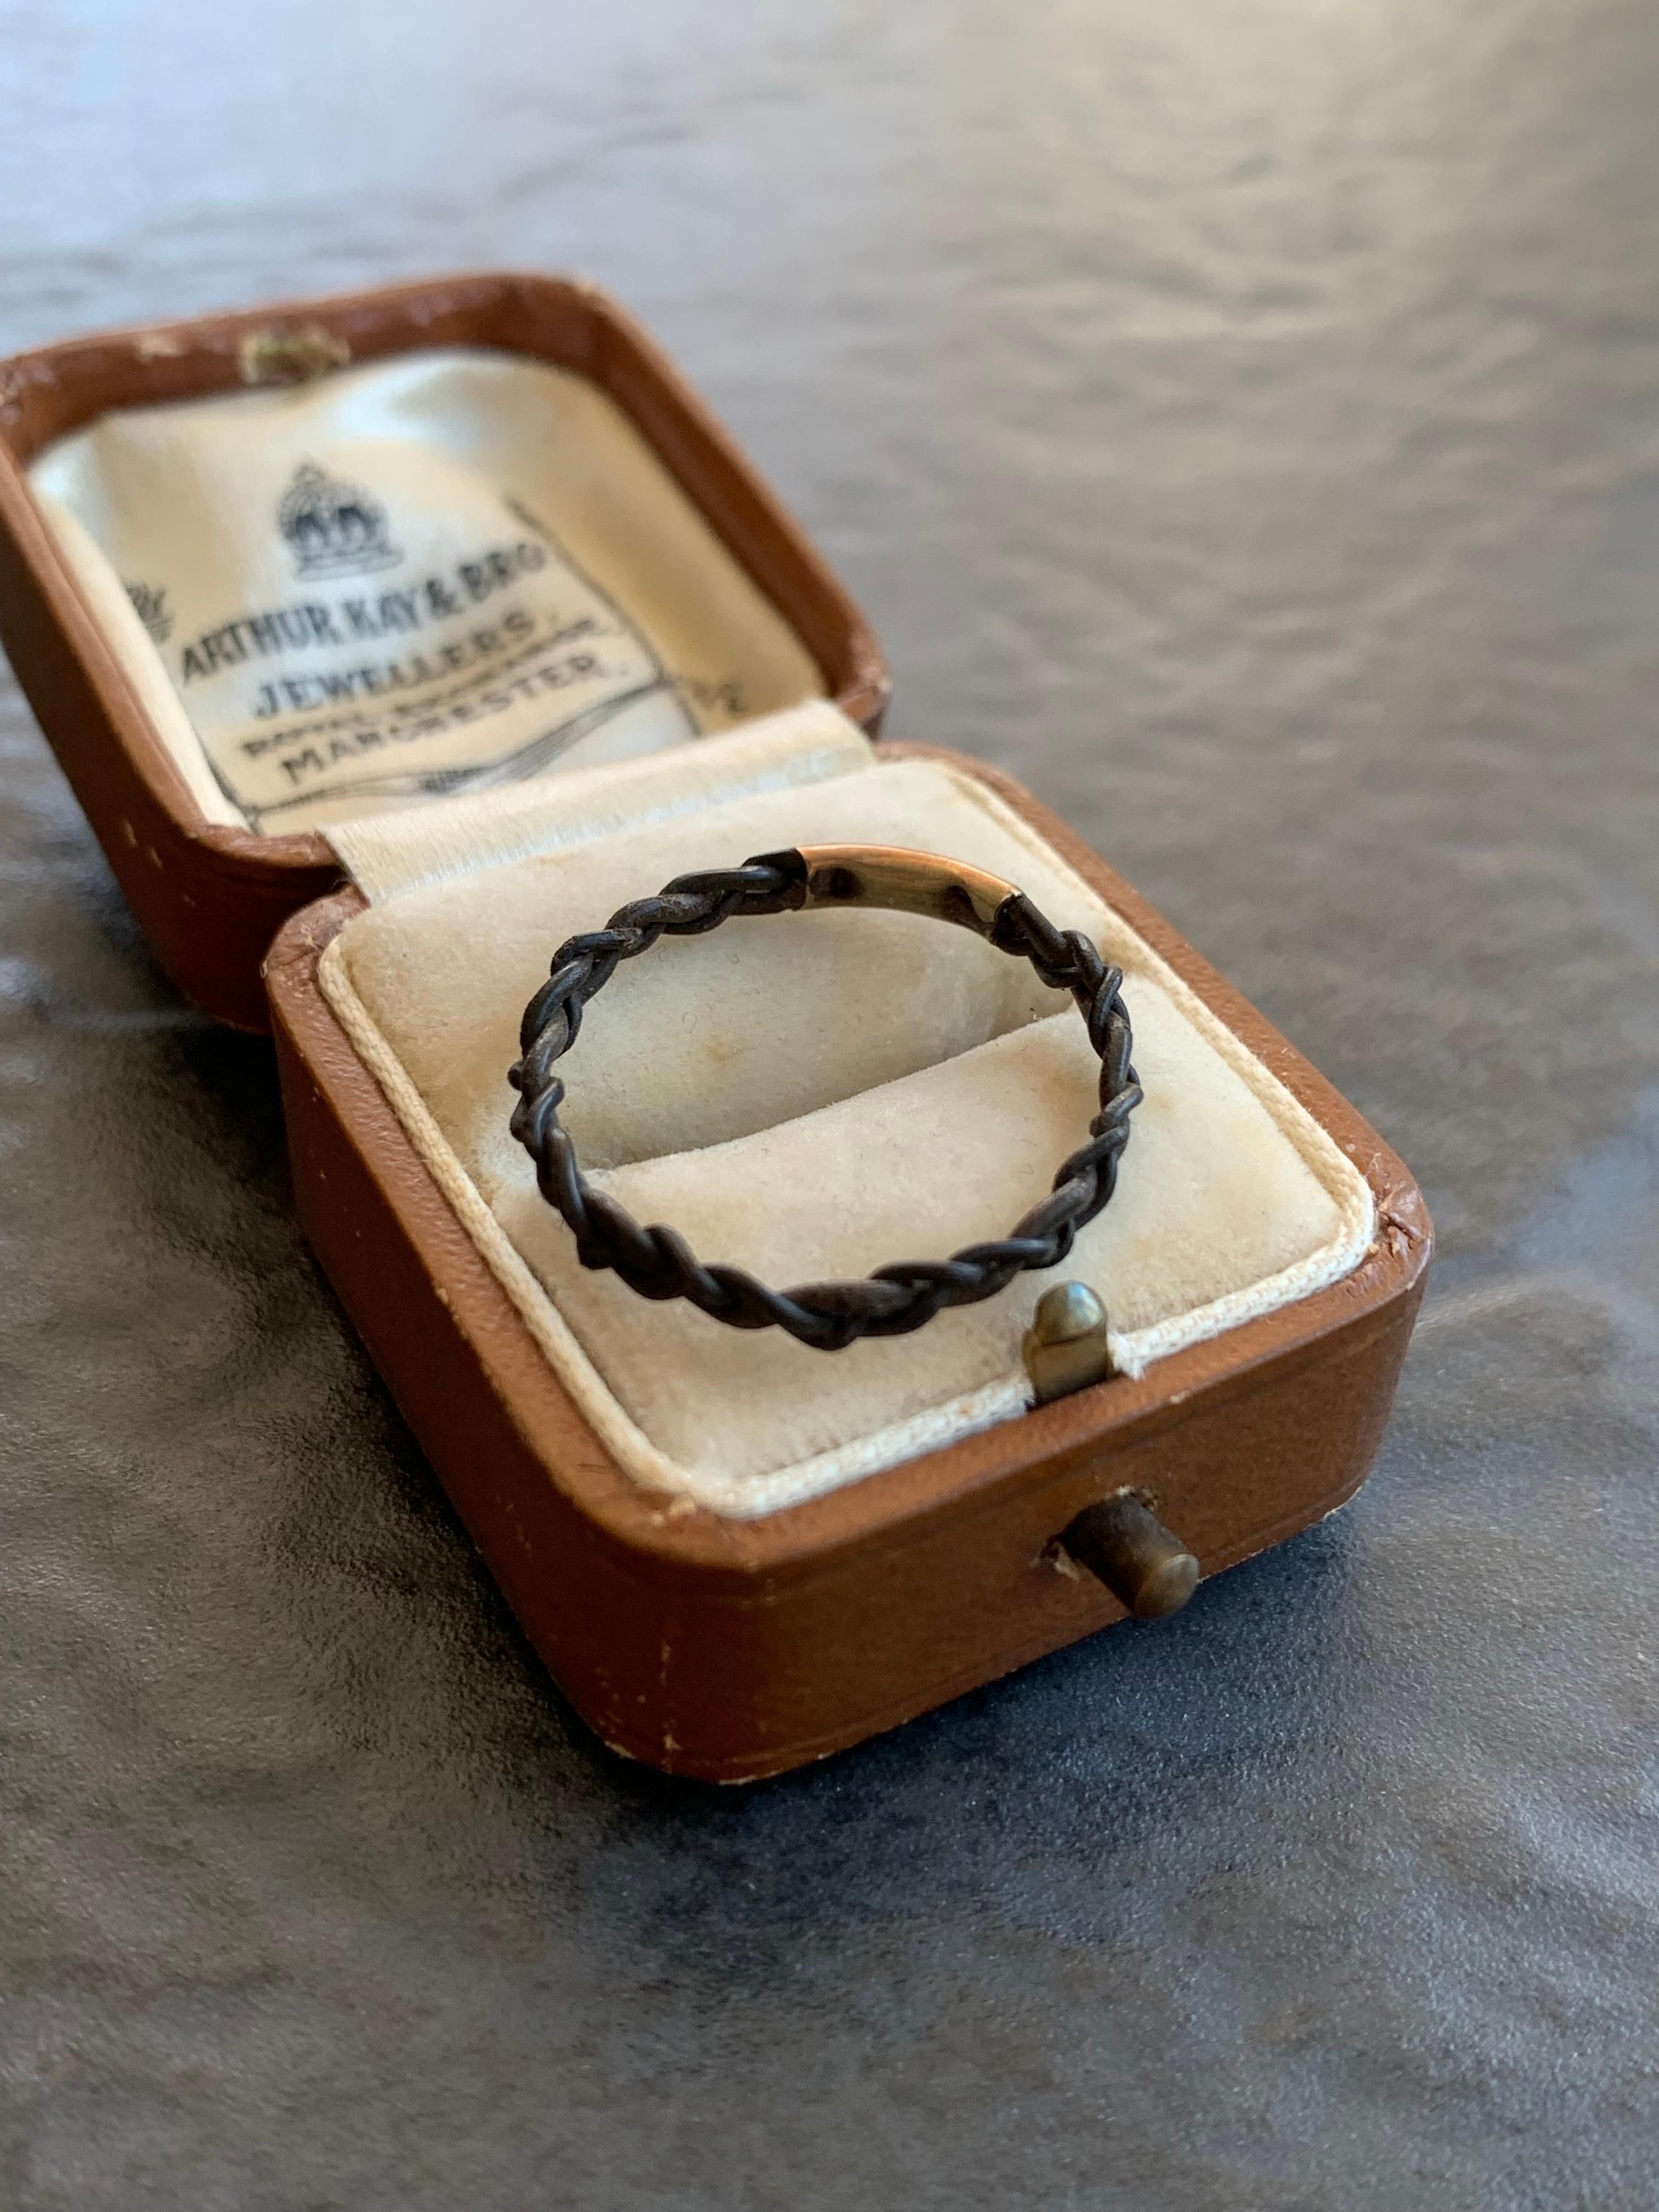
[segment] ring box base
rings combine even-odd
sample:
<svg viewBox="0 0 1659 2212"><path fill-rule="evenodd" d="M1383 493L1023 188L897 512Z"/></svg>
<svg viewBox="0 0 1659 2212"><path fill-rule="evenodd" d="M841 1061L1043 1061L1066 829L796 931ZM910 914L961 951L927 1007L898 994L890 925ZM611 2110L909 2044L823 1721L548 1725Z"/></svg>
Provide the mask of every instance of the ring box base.
<svg viewBox="0 0 1659 2212"><path fill-rule="evenodd" d="M267 969L299 1207L321 1262L538 1652L583 1717L612 1748L671 1772L724 1783L775 1773L855 1742L1124 1617L1119 1603L1060 1553L1056 1539L1081 1510L1126 1486L1148 1493L1210 1576L1282 1540L1340 1506L1362 1481L1381 1439L1431 1253L1428 1218L1410 1175L1361 1118L1126 884L1007 778L959 758L953 766L994 787L1133 926L1325 1128L1367 1178L1376 1207L1376 1241L1353 1273L1310 1296L1154 1364L1139 1380L1117 1376L823 1497L751 1520L734 1521L648 1491L622 1472L563 1387L426 1168L318 986L319 960L362 903L354 893L318 903L284 928Z"/></svg>

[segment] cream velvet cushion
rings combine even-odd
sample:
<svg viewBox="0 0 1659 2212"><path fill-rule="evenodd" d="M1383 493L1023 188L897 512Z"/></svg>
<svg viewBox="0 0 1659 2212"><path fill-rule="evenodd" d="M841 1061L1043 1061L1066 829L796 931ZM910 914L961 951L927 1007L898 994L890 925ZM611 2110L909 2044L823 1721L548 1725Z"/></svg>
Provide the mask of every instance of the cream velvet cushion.
<svg viewBox="0 0 1659 2212"><path fill-rule="evenodd" d="M592 837L564 850L410 889L351 921L324 957L322 986L537 1335L615 1455L639 1478L729 1516L755 1515L833 1488L1024 1409L1019 1340L1048 1277L1024 1274L995 1299L945 1314L916 1334L824 1355L775 1333L731 1330L682 1304L647 1303L608 1273L587 1273L507 1129L518 1019L561 939L681 872L804 842L876 842L948 853L1014 880L1059 924L1083 927L1124 970L1145 1103L1136 1115L1115 1196L1059 1273L1091 1282L1109 1305L1118 1360L1129 1370L1331 1281L1357 1264L1372 1235L1369 1189L1349 1160L1150 950L994 793L938 763L880 764L859 741L820 781L750 793ZM592 1004L568 1061L565 1120L593 1177L641 1220L675 1225L704 1259L742 1265L775 1285L853 1274L1007 1232L1087 1131L1099 1072L1076 1012L1017 962L963 931L910 916L862 912L736 921L701 939L667 940L621 969Z"/></svg>

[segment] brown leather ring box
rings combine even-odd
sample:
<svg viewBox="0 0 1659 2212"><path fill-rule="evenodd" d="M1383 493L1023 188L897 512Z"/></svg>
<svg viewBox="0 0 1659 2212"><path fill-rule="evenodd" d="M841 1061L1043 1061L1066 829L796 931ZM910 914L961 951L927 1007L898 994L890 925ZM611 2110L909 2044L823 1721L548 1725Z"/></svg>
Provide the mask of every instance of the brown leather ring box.
<svg viewBox="0 0 1659 2212"><path fill-rule="evenodd" d="M849 1744L1121 1618L1124 1608L1060 1541L1085 1507L1139 1492L1212 1575L1334 1510L1364 1480L1384 1426L1431 1250L1429 1219L1410 1175L1354 1110L1134 891L1016 785L969 759L828 734L827 768L708 811L705 866L744 859L721 841L774 809L793 839L825 815L832 842L868 821L915 845L935 822L966 861L1010 853L1121 942L1147 1099L1093 1266L1121 1328L1117 1373L1029 1408L1008 1374L1036 1284L978 1309L975 1367L948 1315L915 1338L831 1355L732 1349L702 1315L601 1302L498 1151L495 1028L481 1027L483 1076L457 1105L441 1054L421 1073L422 1020L398 1033L393 984L463 924L491 948L514 914L563 914L592 927L606 866L636 893L658 889L660 855L702 833L644 805L446 880L349 888L321 836L263 836L201 822L38 510L22 471L32 455L104 410L228 389L260 334L322 332L362 360L441 344L524 350L601 380L800 639L846 714L874 723L886 675L863 622L737 455L645 341L591 291L536 279L482 278L55 348L0 371L0 603L8 649L146 927L184 988L230 1019L260 1020L251 980L273 934L266 974L301 1220L378 1365L551 1674L607 1744L672 1772L727 1781L775 1772ZM961 1153L960 1182L1025 1141L1048 1173L1060 1152L1036 1125L1072 1095L1067 1019L1048 1005L986 999L1001 983L902 929L881 942L899 1007L872 1042L813 1011L823 1060L783 1048L775 1097L758 1097L744 1039L759 1021L788 1047L794 1000L833 990L841 963L866 957L858 915L744 923L778 965L756 1002L756 939L659 967L641 988L689 994L683 1089L672 1103L678 1166L629 1066L626 1006L572 1058L572 1094L611 1084L611 1172L719 1194L725 1160L833 1214L906 1200L904 1130L921 1114L967 1146L977 1098L992 1133ZM1283 1185L1347 1226L1290 1240L1261 1185L1231 1200L1218 1128L1285 1155ZM441 1030L477 975L432 961L421 1018ZM656 788L651 765L581 783L589 809ZM799 1479L779 1489L765 1421L800 1427ZM891 1418L863 1460L858 1377ZM910 1389L911 1364L931 1358L951 1382L935 1398ZM1232 1244L1204 1245L1218 1191ZM742 729L707 757L751 759ZM775 760L805 758L786 714ZM874 1257L900 1255L881 1219Z"/></svg>

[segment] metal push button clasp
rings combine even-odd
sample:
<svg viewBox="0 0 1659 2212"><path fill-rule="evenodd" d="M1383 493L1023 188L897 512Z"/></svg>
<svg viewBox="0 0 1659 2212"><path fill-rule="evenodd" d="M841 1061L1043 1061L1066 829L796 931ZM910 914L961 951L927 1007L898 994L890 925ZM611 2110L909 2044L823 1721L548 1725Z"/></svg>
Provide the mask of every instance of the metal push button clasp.
<svg viewBox="0 0 1659 2212"><path fill-rule="evenodd" d="M1035 1402L1041 1405L1107 1378L1114 1370L1109 1346L1107 1311L1098 1296L1083 1282L1072 1281L1050 1286L1039 1299L1022 1345L1023 1358L1033 1386Z"/></svg>
<svg viewBox="0 0 1659 2212"><path fill-rule="evenodd" d="M1073 1560L1097 1577L1133 1614L1146 1619L1164 1617L1181 1609L1191 1597L1200 1577L1199 1561L1157 1517L1141 1495L1127 1487L1080 1512L1063 1532L1059 1544Z"/></svg>
<svg viewBox="0 0 1659 2212"><path fill-rule="evenodd" d="M1158 1619L1179 1610L1191 1597L1200 1575L1196 1558L1157 1517L1147 1496L1126 1487L1078 1514L1058 1540L1059 1549L1072 1561L1097 1578L1133 1615ZM1075 1280L1052 1285L1038 1300L1022 1352L1039 1406L1104 1380L1113 1373L1107 1311L1098 1296L1085 1284Z"/></svg>

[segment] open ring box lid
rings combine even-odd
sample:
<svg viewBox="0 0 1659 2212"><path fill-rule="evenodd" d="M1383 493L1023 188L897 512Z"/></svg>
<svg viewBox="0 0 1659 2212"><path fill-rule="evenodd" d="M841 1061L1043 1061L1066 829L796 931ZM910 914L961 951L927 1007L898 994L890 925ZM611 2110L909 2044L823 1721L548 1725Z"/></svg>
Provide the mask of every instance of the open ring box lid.
<svg viewBox="0 0 1659 2212"><path fill-rule="evenodd" d="M179 981L218 1013L252 1024L261 954L305 1228L393 1392L550 1671L607 1743L670 1771L731 1780L779 1771L860 1739L1121 1616L1056 1540L1084 1506L1133 1488L1214 1573L1333 1510L1361 1481L1380 1440L1431 1250L1430 1224L1411 1176L1366 1124L1142 899L1016 785L963 756L871 744L886 672L863 621L750 471L646 341L592 290L534 278L478 278L67 345L0 369L0 611L13 660L143 921ZM561 940L681 872L825 842L935 850L1011 880L1122 967L1144 1090L1115 1198L1060 1268L901 1337L827 1354L641 1297L583 1268L507 1128L518 1018ZM840 1278L1006 1233L1087 1128L1097 1069L1074 1010L1020 963L916 915L862 911L783 915L658 945L608 984L568 1062L565 1119L592 1176L634 1212L774 1283ZM1033 1407L1019 1346L1049 1279L1086 1281L1112 1316L1113 1376ZM236 392L295 365L321 373L295 387Z"/></svg>
<svg viewBox="0 0 1659 2212"><path fill-rule="evenodd" d="M593 287L537 276L477 276L80 338L0 363L0 632L15 669L156 952L180 987L212 1014L247 1029L269 1026L258 965L282 921L342 880L339 860L320 831L339 816L532 773L531 750L551 738L557 763L612 757L728 726L817 690L873 731L890 690L880 649L844 591L730 440L645 334Z"/></svg>

